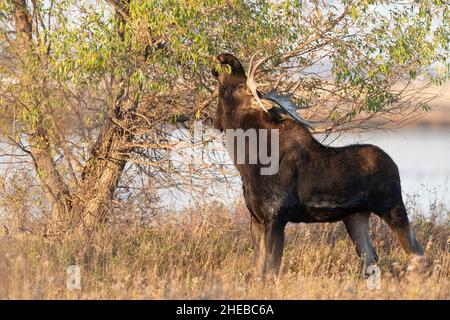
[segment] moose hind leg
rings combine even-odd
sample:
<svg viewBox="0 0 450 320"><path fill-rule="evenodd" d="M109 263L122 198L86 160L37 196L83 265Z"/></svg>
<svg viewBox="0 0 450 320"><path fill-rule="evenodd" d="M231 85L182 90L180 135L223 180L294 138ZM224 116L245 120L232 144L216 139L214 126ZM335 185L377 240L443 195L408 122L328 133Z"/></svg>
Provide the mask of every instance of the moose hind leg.
<svg viewBox="0 0 450 320"><path fill-rule="evenodd" d="M422 248L415 236L412 228L410 224L407 216L407 212L403 204L398 206L397 206L387 212L387 213L380 215L381 217L389 226L395 233L401 245L405 252L409 254L413 254L423 256L424 253Z"/></svg>
<svg viewBox="0 0 450 320"><path fill-rule="evenodd" d="M350 237L354 243L356 247L356 251L359 257L364 260L366 270L373 262L378 261L378 256L373 246L370 238L369 229L369 221L370 213L369 212L365 213L359 213L353 214L343 220L347 230Z"/></svg>

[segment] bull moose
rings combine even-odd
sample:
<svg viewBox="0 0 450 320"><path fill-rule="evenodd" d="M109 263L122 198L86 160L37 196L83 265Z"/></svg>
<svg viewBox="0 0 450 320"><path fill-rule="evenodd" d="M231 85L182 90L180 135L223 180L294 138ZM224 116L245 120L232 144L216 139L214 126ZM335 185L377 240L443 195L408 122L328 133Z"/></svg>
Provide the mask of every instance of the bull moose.
<svg viewBox="0 0 450 320"><path fill-rule="evenodd" d="M315 139L305 124L290 117L282 117L257 106L261 101L253 79L256 68L252 58L248 78L240 61L232 54L224 53L217 56L217 62L226 72L221 72L216 69L212 71L219 84L219 96L215 119L215 127L222 131L229 129L279 129L279 171L273 175L261 175L259 169L263 164L235 164L241 176L245 201L251 215L251 233L255 254L257 272L263 275L269 273L278 275L281 262L284 243L284 229L288 222L299 223L332 222L343 221L350 237L355 245L358 256L365 260L366 267L379 259L372 245L369 234L369 217L372 212L385 221L397 236L402 247L407 253L417 256L423 256L423 251L412 230L402 198L399 171L393 160L382 150L374 145L364 144L349 145L344 147L331 147L323 145Z"/></svg>

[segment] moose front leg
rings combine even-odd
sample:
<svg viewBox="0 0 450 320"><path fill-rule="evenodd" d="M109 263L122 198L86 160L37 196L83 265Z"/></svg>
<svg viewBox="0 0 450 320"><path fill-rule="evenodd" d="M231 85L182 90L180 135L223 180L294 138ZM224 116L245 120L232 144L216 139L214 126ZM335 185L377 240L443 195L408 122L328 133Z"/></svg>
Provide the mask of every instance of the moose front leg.
<svg viewBox="0 0 450 320"><path fill-rule="evenodd" d="M280 269L281 262L283 253L284 243L284 233L286 222L282 221L275 219L265 224L265 234L266 256L266 272L272 273L276 276L278 276Z"/></svg>
<svg viewBox="0 0 450 320"><path fill-rule="evenodd" d="M253 215L251 221L251 230L252 240L254 252L254 260L256 272L259 276L264 276L266 269L266 258L265 229L264 224L260 223Z"/></svg>
<svg viewBox="0 0 450 320"><path fill-rule="evenodd" d="M272 273L276 276L278 275L282 258L284 243L284 231L286 223L278 220L278 219L273 220L264 224L259 222L252 216L251 225L252 240L255 254L255 263L257 275L264 276L268 273Z"/></svg>

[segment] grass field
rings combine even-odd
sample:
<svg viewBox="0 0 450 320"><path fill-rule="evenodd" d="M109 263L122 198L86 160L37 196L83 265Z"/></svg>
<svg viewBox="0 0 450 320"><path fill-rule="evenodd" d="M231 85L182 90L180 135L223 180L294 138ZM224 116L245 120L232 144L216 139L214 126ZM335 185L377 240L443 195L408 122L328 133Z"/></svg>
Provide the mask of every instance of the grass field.
<svg viewBox="0 0 450 320"><path fill-rule="evenodd" d="M411 264L386 226L376 216L371 220L372 239L380 257L381 279L381 290L367 289L366 281L360 274L360 267L353 245L346 234L342 223L330 224L289 224L287 230L287 240L280 278L262 281L252 274L252 250L249 232L249 219L247 211L241 205L232 212L219 206L211 206L178 214L159 216L149 224L135 224L128 222L115 223L96 232L89 237L73 235L60 239L22 233L15 234L11 233L0 241L0 298L5 299L197 299L437 299L450 299L450 257L448 243L450 228L448 217L442 218L433 217L428 220L413 218L417 237L425 248L429 266L421 273ZM81 268L81 290L66 289L66 268L74 263Z"/></svg>

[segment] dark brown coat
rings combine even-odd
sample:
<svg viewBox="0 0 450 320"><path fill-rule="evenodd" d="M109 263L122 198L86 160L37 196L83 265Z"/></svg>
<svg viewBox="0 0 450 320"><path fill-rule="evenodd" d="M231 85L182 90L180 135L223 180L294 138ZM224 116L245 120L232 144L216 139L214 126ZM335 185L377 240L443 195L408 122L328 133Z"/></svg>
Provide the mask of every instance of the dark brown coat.
<svg viewBox="0 0 450 320"><path fill-rule="evenodd" d="M278 273L281 260L284 238L284 228L287 222L333 222L343 220L360 256L365 257L367 265L378 259L370 241L368 229L368 219L371 211L383 218L397 234L404 249L408 252L422 255L423 251L413 234L402 199L399 173L396 164L384 151L374 145L352 145L338 148L324 146L315 139L306 127L289 118L280 120L279 116L272 113L267 113L257 106L253 97L246 86L246 77L242 66L238 59L229 54L222 54L218 56L219 63L231 66L231 74L213 72L219 83L219 102L214 123L219 130L236 129L279 129L279 170L277 174L269 176L260 175L261 164L236 164L242 179L245 200L252 217L252 233L254 245L257 253L256 257L259 271L265 273L268 269Z"/></svg>

